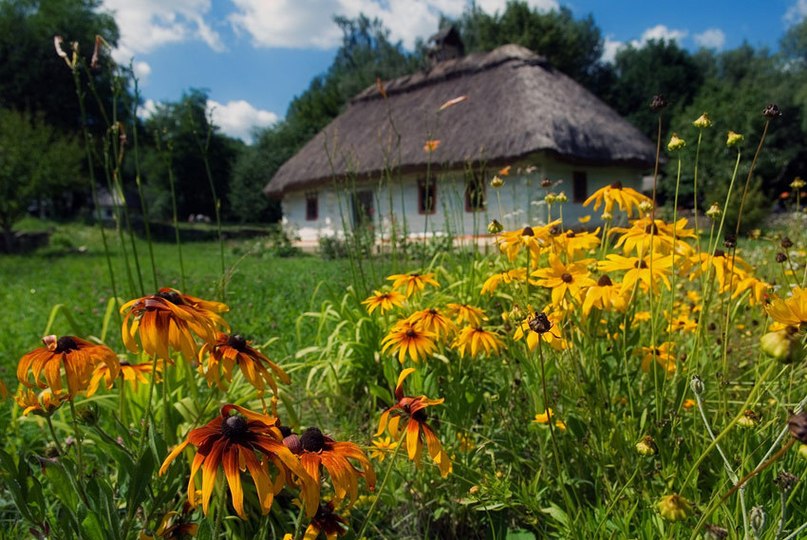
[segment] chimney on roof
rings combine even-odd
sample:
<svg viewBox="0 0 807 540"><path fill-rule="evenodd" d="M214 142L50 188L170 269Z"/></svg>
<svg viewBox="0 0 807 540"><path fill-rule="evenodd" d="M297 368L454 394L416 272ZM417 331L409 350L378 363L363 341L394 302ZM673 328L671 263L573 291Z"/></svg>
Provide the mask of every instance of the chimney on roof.
<svg viewBox="0 0 807 540"><path fill-rule="evenodd" d="M431 66L443 61L463 57L465 52L463 43L459 33L455 26L451 25L442 29L428 39L429 46L427 54Z"/></svg>

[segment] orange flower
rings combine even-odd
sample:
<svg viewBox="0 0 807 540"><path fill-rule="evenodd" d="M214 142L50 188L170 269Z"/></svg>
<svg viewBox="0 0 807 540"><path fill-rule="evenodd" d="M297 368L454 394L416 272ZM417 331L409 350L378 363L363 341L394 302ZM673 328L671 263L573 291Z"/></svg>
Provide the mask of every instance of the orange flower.
<svg viewBox="0 0 807 540"><path fill-rule="evenodd" d="M409 459L419 465L423 443L421 435L425 438L429 455L438 466L442 477L446 478L453 468L449 458L436 435L426 422L428 417L425 411L427 407L442 404L444 399L431 399L423 395L416 397L405 396L402 387L404 381L415 369L409 368L401 371L394 393L397 402L382 413L379 423L379 427L375 436L380 436L387 428L391 436L397 440L399 435L399 423L402 418L407 421L406 430L406 443Z"/></svg>
<svg viewBox="0 0 807 540"><path fill-rule="evenodd" d="M476 356L483 348L486 355L494 354L498 354L500 348L503 347L503 343L496 333L488 331L481 327L468 326L462 329L453 344L453 347L457 349L461 357L465 356L466 350L470 350L471 356Z"/></svg>
<svg viewBox="0 0 807 540"><path fill-rule="evenodd" d="M103 363L117 376L119 365L117 355L106 346L92 343L74 336L65 336L58 338L53 334L42 339L45 346L38 348L22 357L17 367L17 377L20 383L29 387L51 388L55 395L62 392L62 370L67 381L68 394L71 399L79 392L84 390L88 387L93 369ZM34 380L29 380L29 370Z"/></svg>
<svg viewBox="0 0 807 540"><path fill-rule="evenodd" d="M20 388L15 398L16 403L23 409L22 414L27 416L30 412L40 416L50 416L68 400L68 394L55 394L49 389L44 390L38 394L32 390Z"/></svg>
<svg viewBox="0 0 807 540"><path fill-rule="evenodd" d="M441 141L436 139L430 139L425 142L423 149L425 153L431 153L437 150L441 143Z"/></svg>
<svg viewBox="0 0 807 540"><path fill-rule="evenodd" d="M230 309L223 303L204 300L184 294L169 288L162 288L157 294L133 300L123 305L120 311L125 314L122 329L123 341L129 351L136 352L140 351L134 337L139 334L141 344L144 351L150 355L156 355L165 360L169 359L169 346L175 350L179 350L187 360L195 359L197 350L194 334L206 342L215 342L218 327L229 330L227 323L218 315Z"/></svg>
<svg viewBox="0 0 807 540"><path fill-rule="evenodd" d="M413 293L422 291L427 284L432 286L439 287L439 283L436 281L434 273L421 274L416 272L405 274L397 274L387 277L387 280L393 281L392 288L395 289L406 287L406 298L410 297Z"/></svg>
<svg viewBox="0 0 807 540"><path fill-rule="evenodd" d="M351 442L338 442L323 434L317 427L310 427L301 434L299 438L301 451L299 456L302 464L308 474L319 484L320 480L320 472L322 465L328 471L334 490L334 495L332 502L337 506L347 495L351 507L358 497L358 477L365 477L367 486L370 491L374 491L376 478L374 470L369 460L357 445ZM352 465L349 459L353 459L359 462L362 468L358 469Z"/></svg>
<svg viewBox="0 0 807 540"><path fill-rule="evenodd" d="M315 540L319 537L321 533L325 535L326 540L334 540L339 536L346 534L348 528L346 519L335 513L335 501L329 501L328 503L320 505L315 515L309 524L304 534L303 540Z"/></svg>
<svg viewBox="0 0 807 540"><path fill-rule="evenodd" d="M450 333L454 332L456 328L453 322L435 308L430 308L415 312L406 320L414 325L418 325L425 330L434 333L437 338L439 338Z"/></svg>
<svg viewBox="0 0 807 540"><path fill-rule="evenodd" d="M211 386L214 382L219 388L224 389L221 379L222 374L227 381L231 381L234 367L238 365L245 377L256 390L259 396L263 396L266 384L277 394L276 377L286 384L290 383L289 377L282 368L251 346L248 341L238 334L230 335L223 333L218 333L215 343L205 343L199 351L199 361L206 364L205 376Z"/></svg>
<svg viewBox="0 0 807 540"><path fill-rule="evenodd" d="M425 358L434 351L435 347L434 339L437 337L434 333L422 329L421 325L413 324L408 320L403 320L395 324L390 331L381 341L383 354L389 349L393 355L397 352L399 362L402 364L408 354L414 362L419 362L421 358Z"/></svg>
<svg viewBox="0 0 807 540"><path fill-rule="evenodd" d="M308 515L313 517L319 502L319 487L307 473L297 457L282 444L282 437L276 418L256 413L233 404L227 404L222 407L219 415L206 425L191 431L186 440L175 447L163 462L159 474L164 474L174 460L190 442L198 449L192 463L188 488L188 500L193 507L197 506L195 482L196 475L202 468L202 503L204 514L208 513L210 500L220 464L223 469L232 497L232 505L241 518L246 519L243 503L243 491L240 474L240 469L246 469L253 479L257 490L257 496L263 515L269 512L279 483L291 484L290 473L296 474L302 485L302 499ZM278 471L274 487L269 474L269 462L274 464Z"/></svg>
<svg viewBox="0 0 807 540"><path fill-rule="evenodd" d="M132 387L136 390L138 383L148 383L147 376L153 372L160 373L162 369L158 362L156 366L151 362L145 362L138 364L131 364L125 360L120 362L120 368L118 372L113 371L105 364L99 365L95 369L87 390L87 397L94 395L99 386L101 379L105 379L105 385L108 390L113 387L115 379L120 376L124 381L129 382Z"/></svg>
<svg viewBox="0 0 807 540"><path fill-rule="evenodd" d="M483 310L480 308L466 304L449 303L447 306L449 312L454 319L454 322L459 325L467 322L470 326L477 326L481 325L483 321L487 320Z"/></svg>

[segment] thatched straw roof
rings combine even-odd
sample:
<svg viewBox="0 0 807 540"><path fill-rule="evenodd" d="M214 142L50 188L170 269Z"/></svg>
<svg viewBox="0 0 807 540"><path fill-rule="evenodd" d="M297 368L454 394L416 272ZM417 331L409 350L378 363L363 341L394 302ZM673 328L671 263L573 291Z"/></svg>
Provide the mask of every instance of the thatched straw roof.
<svg viewBox="0 0 807 540"><path fill-rule="evenodd" d="M384 83L385 99L377 86L370 87L354 98L345 110L281 167L264 190L268 195L279 196L288 191L307 188L349 175L361 178L371 178L386 170L415 171L425 167L430 159L434 168L460 168L469 163L507 164L543 150L567 161L592 164L623 164L646 168L654 164L655 146L640 132L599 99L570 78L549 66L543 58L520 46L505 45L489 53L477 53L437 64L428 70ZM430 156L423 149L426 139L440 139L440 147ZM461 96L467 96L466 100L439 112L441 104Z"/></svg>

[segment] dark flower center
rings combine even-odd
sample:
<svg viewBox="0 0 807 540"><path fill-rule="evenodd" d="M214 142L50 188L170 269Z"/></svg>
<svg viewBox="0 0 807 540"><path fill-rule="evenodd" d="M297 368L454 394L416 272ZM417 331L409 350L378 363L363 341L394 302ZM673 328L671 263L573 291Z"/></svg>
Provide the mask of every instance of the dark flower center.
<svg viewBox="0 0 807 540"><path fill-rule="evenodd" d="M411 415L413 419L420 423L425 423L428 419L428 415L425 409L420 409Z"/></svg>
<svg viewBox="0 0 807 540"><path fill-rule="evenodd" d="M657 225L654 223L651 224L646 226L645 229L645 234L654 235L658 235L659 231Z"/></svg>
<svg viewBox="0 0 807 540"><path fill-rule="evenodd" d="M427 312L431 315L434 316L438 314L438 311L436 309L432 308Z"/></svg>
<svg viewBox="0 0 807 540"><path fill-rule="evenodd" d="M570 230L570 231L567 232L566 235L568 238L574 238L576 236L575 232Z"/></svg>
<svg viewBox="0 0 807 540"><path fill-rule="evenodd" d="M55 350L56 353L65 353L69 352L73 350L78 350L78 345L72 337L68 336L62 336L57 341L57 346Z"/></svg>
<svg viewBox="0 0 807 540"><path fill-rule="evenodd" d="M412 338L416 337L417 333L412 329L408 329L405 334L406 337L411 339Z"/></svg>
<svg viewBox="0 0 807 540"><path fill-rule="evenodd" d="M222 424L221 430L223 435L229 439L238 439L248 431L248 425L247 420L242 416L237 414L228 417Z"/></svg>
<svg viewBox="0 0 807 540"><path fill-rule="evenodd" d="M311 452L318 452L324 449L326 441L324 436L320 429L313 427L309 427L304 431L300 437L300 440L303 450Z"/></svg>
<svg viewBox="0 0 807 540"><path fill-rule="evenodd" d="M227 341L227 345L243 353L246 349L247 343L244 337L240 335L236 334L230 336Z"/></svg>
<svg viewBox="0 0 807 540"><path fill-rule="evenodd" d="M158 292L156 296L176 305L181 305L183 304L182 300L180 296L177 292L169 290L170 291L162 291Z"/></svg>
<svg viewBox="0 0 807 540"><path fill-rule="evenodd" d="M611 286L614 284L611 280L608 275L604 274L599 279L597 283L597 285L601 287Z"/></svg>
<svg viewBox="0 0 807 540"><path fill-rule="evenodd" d="M640 260L634 263L634 267L640 269L647 269L648 267L647 263L643 260Z"/></svg>
<svg viewBox="0 0 807 540"><path fill-rule="evenodd" d="M714 257L725 257L725 253L723 250L719 249L715 249L714 253Z"/></svg>
<svg viewBox="0 0 807 540"><path fill-rule="evenodd" d="M556 226L552 226L549 231L552 236L556 236L560 234L562 232L560 228L561 227Z"/></svg>
<svg viewBox="0 0 807 540"><path fill-rule="evenodd" d="M562 281L566 282L564 283L569 283L573 282L573 276L569 273L563 273L561 276Z"/></svg>
<svg viewBox="0 0 807 540"><path fill-rule="evenodd" d="M529 328L533 331L540 334L546 333L550 330L552 326L552 322L548 318L545 313L541 312L542 313L536 313L528 322Z"/></svg>
<svg viewBox="0 0 807 540"><path fill-rule="evenodd" d="M534 236L534 232L532 228L528 226L522 230L522 236L527 236L532 237Z"/></svg>
<svg viewBox="0 0 807 540"><path fill-rule="evenodd" d="M622 190L623 188L621 181L617 181L613 183L610 186L611 189L615 189Z"/></svg>

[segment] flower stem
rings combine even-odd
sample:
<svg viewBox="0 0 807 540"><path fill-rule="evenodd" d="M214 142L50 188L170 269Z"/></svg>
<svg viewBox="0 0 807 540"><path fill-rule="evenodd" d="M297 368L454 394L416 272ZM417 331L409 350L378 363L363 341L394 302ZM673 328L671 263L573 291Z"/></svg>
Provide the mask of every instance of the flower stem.
<svg viewBox="0 0 807 540"><path fill-rule="evenodd" d="M55 432L52 422L51 415L47 413L46 419L50 433L52 437L57 450L60 456L64 456L64 451Z"/></svg>
<svg viewBox="0 0 807 540"><path fill-rule="evenodd" d="M362 538L376 507L379 500L385 488L391 473L394 464L401 447L406 434L406 430L403 430L397 444L394 452L391 457L378 491L363 521L362 525L355 538L361 539Z"/></svg>

